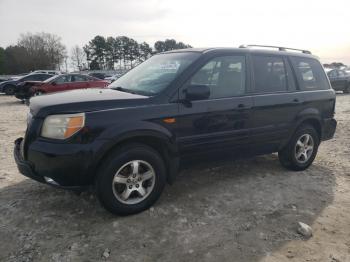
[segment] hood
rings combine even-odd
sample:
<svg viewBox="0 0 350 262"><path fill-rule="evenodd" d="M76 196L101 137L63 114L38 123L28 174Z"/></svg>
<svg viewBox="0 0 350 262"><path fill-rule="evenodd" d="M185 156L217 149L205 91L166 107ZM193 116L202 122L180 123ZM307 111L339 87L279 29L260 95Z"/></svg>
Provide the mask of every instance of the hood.
<svg viewBox="0 0 350 262"><path fill-rule="evenodd" d="M95 111L116 108L121 108L142 105L149 103L150 97L146 96L123 92L111 89L100 88L98 89L83 89L49 94L31 98L30 101L30 111L33 116L38 117L44 117L50 114L73 113Z"/></svg>

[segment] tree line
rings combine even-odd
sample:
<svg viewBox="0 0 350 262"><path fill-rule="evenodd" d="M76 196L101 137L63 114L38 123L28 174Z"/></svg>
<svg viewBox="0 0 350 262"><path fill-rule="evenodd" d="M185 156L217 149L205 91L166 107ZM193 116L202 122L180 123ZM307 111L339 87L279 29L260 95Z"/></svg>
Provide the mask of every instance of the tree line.
<svg viewBox="0 0 350 262"><path fill-rule="evenodd" d="M146 42L139 43L135 40L126 36L108 37L106 38L102 36L96 36L86 45L83 48L86 58L88 68L93 70L100 69L114 70L115 69L124 69L131 68L137 64L145 60L155 53L177 49L191 48L191 46L177 41L173 39L167 39L164 41L156 41L153 48Z"/></svg>
<svg viewBox="0 0 350 262"><path fill-rule="evenodd" d="M191 46L182 42L178 42L173 39L169 39L156 41L152 47L146 42L138 43L135 39L124 36L110 37L96 36L83 47L77 45L71 48L69 54L66 47L62 42L62 39L58 36L48 33L27 33L21 34L16 45L12 45L5 48L0 47L0 74L15 74L24 73L40 69L68 71L70 69L81 71L82 70L106 70L129 69L140 63L156 53L177 49L190 48Z"/></svg>
<svg viewBox="0 0 350 262"><path fill-rule="evenodd" d="M0 74L12 74L29 72L38 69L60 69L60 65L63 63L66 56L66 47L61 43L61 38L55 35L47 33L39 33L35 34L29 33L20 35L17 45L12 45L5 48L0 47Z"/></svg>

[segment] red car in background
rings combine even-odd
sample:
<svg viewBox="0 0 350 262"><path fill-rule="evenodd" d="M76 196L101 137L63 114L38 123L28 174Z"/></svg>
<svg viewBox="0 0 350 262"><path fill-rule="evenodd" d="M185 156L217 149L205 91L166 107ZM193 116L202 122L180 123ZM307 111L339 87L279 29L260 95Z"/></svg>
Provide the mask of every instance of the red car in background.
<svg viewBox="0 0 350 262"><path fill-rule="evenodd" d="M37 81L29 81L21 83L17 88L15 95L17 99L27 99L31 97L48 93L79 89L88 88L102 88L106 87L109 83L108 81L102 80L91 76L79 74L60 74L52 77L46 80L41 82Z"/></svg>

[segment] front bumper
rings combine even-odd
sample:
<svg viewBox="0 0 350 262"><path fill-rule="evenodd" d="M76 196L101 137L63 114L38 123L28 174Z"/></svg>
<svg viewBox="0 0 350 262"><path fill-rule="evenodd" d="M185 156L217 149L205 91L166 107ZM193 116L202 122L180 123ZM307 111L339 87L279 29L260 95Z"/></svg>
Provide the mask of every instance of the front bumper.
<svg viewBox="0 0 350 262"><path fill-rule="evenodd" d="M18 168L19 172L25 176L41 183L47 184L52 186L55 187L72 190L79 191L83 190L87 186L69 186L61 185L51 178L41 175L35 172L33 165L28 161L24 160L22 154L23 138L19 138L15 140L14 145L14 158Z"/></svg>

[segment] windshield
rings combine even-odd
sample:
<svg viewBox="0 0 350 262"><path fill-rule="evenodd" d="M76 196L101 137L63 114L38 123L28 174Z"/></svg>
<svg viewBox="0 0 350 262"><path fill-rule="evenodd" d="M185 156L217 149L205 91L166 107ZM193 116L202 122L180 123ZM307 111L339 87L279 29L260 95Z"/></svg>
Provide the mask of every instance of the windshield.
<svg viewBox="0 0 350 262"><path fill-rule="evenodd" d="M112 83L109 88L146 95L154 95L162 91L170 84L172 80L189 66L194 60L200 56L200 53L190 52L184 52L180 53L174 53L155 55L128 72Z"/></svg>

